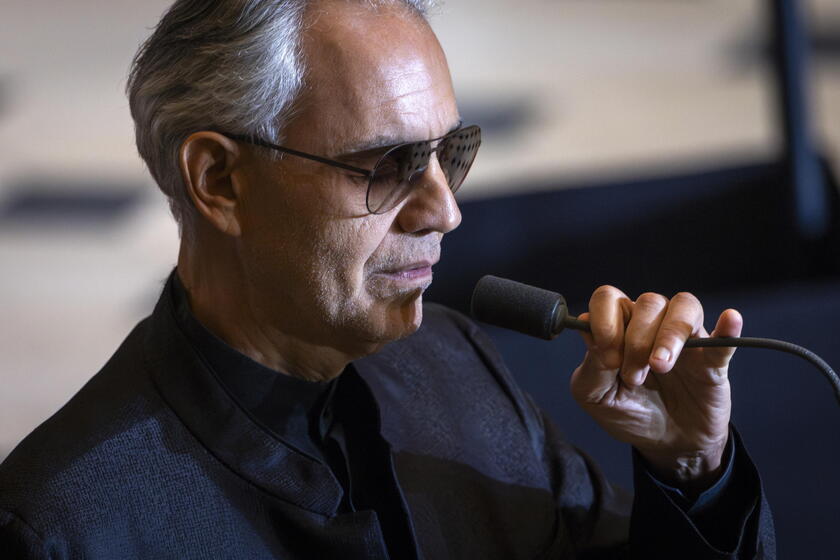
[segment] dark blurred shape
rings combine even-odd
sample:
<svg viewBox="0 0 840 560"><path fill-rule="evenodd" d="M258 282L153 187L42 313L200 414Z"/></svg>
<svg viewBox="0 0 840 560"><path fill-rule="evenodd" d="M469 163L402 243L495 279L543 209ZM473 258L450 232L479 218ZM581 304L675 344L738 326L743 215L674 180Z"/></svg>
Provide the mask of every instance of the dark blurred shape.
<svg viewBox="0 0 840 560"><path fill-rule="evenodd" d="M49 227L56 225L110 225L124 218L137 207L142 197L143 187L138 184L118 184L96 180L87 182L62 183L44 180L28 180L8 187L9 193L0 204L0 225L28 225Z"/></svg>
<svg viewBox="0 0 840 560"><path fill-rule="evenodd" d="M427 294L433 299L466 312L472 288L483 274L494 274L563 293L569 303L586 303L593 288L602 283L616 283L630 295L652 290L671 295L674 290L730 290L840 274L840 243L836 219L829 235L818 242L800 238L789 218L788 187L783 163L755 164L659 178L628 180L607 184L591 184L573 188L558 182L553 185L522 185L519 191L531 193L462 203L463 223L444 239L444 256L435 269L435 281ZM830 214L837 216L837 184L827 165L823 169Z"/></svg>
<svg viewBox="0 0 840 560"><path fill-rule="evenodd" d="M818 61L830 62L836 64L840 63L840 18L823 29L815 30L811 37L812 56Z"/></svg>
<svg viewBox="0 0 840 560"><path fill-rule="evenodd" d="M530 126L537 116L538 108L534 102L526 98L490 100L481 100L468 98L458 102L462 121L466 124L478 124L482 129L484 136L488 138L497 138L504 135L514 135Z"/></svg>
<svg viewBox="0 0 840 560"><path fill-rule="evenodd" d="M780 106L778 113L781 122L784 144L783 164L789 189L789 202L791 206L791 216L800 235L810 239L818 239L826 235L831 225L828 198L823 182L820 164L814 143L809 102L810 81L807 30L802 3L798 0L770 0L771 8L775 65L776 91Z"/></svg>
<svg viewBox="0 0 840 560"><path fill-rule="evenodd" d="M0 75L0 116L2 116L8 109L10 103L11 89L10 80L9 76L4 75Z"/></svg>
<svg viewBox="0 0 840 560"><path fill-rule="evenodd" d="M840 64L840 19L833 21L828 21L819 26L810 26L808 37L809 55L815 63L824 64ZM737 40L732 49L732 55L738 65L750 65L760 63L772 63L774 47L773 43L768 35L744 31L744 37Z"/></svg>

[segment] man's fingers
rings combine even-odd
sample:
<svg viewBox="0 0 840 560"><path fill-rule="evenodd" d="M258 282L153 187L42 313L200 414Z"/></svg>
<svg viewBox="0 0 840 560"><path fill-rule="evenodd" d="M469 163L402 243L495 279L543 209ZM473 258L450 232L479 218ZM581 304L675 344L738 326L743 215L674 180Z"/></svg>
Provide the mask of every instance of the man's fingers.
<svg viewBox="0 0 840 560"><path fill-rule="evenodd" d="M590 312L579 315L579 319L590 322L591 333L580 332L589 350L572 377L572 391L579 402L601 402L617 392L623 386L630 388L642 386L651 370L662 375L672 369L683 350L687 338L708 336L703 326L704 315L702 305L696 297L689 293L679 293L669 300L663 296L651 293L643 294L634 302L618 289L603 285L593 295L590 301ZM711 336L716 337L739 337L742 329L743 319L737 311L730 309L722 313ZM725 369L734 353L734 348L704 348L695 350L697 358L701 356L707 368Z"/></svg>
<svg viewBox="0 0 840 560"><path fill-rule="evenodd" d="M701 331L704 319L702 306L697 298L689 293L683 292L677 294L671 299L664 317L662 321L648 360L650 366L656 373L665 373L671 370L683 348L686 340L691 336Z"/></svg>
<svg viewBox="0 0 840 560"><path fill-rule="evenodd" d="M737 310L731 309L726 309L720 316L714 329L710 335L712 337L740 337L743 326L743 319L741 315ZM737 348L725 347L723 348L704 348L704 358L710 367L719 368L727 367L730 360Z"/></svg>
<svg viewBox="0 0 840 560"><path fill-rule="evenodd" d="M584 404L602 401L606 395L615 389L617 378L617 369L608 367L603 363L601 355L598 351L594 338L591 334L584 331L578 331L587 346L587 352L582 363L573 373L570 382L572 394L579 403ZM577 318L584 321L591 321L591 313L583 313Z"/></svg>
<svg viewBox="0 0 840 560"><path fill-rule="evenodd" d="M581 330L577 331L583 339L588 349L592 349L595 345L592 335L588 332ZM586 312L579 315L577 318L582 321L588 322L590 313Z"/></svg>
<svg viewBox="0 0 840 560"><path fill-rule="evenodd" d="M600 361L610 369L618 369L621 365L624 340L624 333L633 303L621 290L611 286L600 286L593 294L589 303L589 319L593 344L589 351L596 353Z"/></svg>
<svg viewBox="0 0 840 560"><path fill-rule="evenodd" d="M623 358L621 369L622 380L627 384L633 386L638 386L643 384L650 369L649 360L653 346L669 305L668 299L661 295L653 293L645 293L638 297L633 307L632 315L624 335L624 343Z"/></svg>
<svg viewBox="0 0 840 560"><path fill-rule="evenodd" d="M602 359L591 333L584 331L578 331L587 346L587 354L585 361L588 369L605 370L612 369L603 363ZM582 321L590 322L590 313L587 312L580 315L577 318Z"/></svg>

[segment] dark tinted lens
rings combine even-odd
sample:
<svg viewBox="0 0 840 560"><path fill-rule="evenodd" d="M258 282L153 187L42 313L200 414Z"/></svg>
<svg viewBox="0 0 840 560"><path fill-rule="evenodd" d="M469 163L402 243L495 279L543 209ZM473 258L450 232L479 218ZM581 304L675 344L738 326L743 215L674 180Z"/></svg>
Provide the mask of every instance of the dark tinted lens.
<svg viewBox="0 0 840 560"><path fill-rule="evenodd" d="M433 149L430 144L434 141L427 141L401 145L390 150L381 158L374 168L371 176L367 194L367 209L373 213L383 213L392 209L408 195L413 185L412 179L423 173L428 166L432 151L436 151L438 160L451 190L455 192L462 184L474 160L481 142L479 126L470 126L458 130L442 138L437 148Z"/></svg>
<svg viewBox="0 0 840 560"><path fill-rule="evenodd" d="M422 171L427 167L431 154L430 142L419 142L395 147L385 154L379 161L373 170L367 194L367 206L369 211L373 213L383 213L389 211L407 196L412 186L411 178Z"/></svg>
<svg viewBox="0 0 840 560"><path fill-rule="evenodd" d="M438 150L438 159L449 184L450 189L454 192L461 186L474 161L481 143L480 127L474 125L456 131L443 139Z"/></svg>

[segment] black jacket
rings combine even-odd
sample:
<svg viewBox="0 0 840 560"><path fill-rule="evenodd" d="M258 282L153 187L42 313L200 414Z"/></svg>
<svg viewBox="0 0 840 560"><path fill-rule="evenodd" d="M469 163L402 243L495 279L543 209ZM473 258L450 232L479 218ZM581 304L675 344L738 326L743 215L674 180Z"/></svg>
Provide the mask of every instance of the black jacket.
<svg viewBox="0 0 840 560"><path fill-rule="evenodd" d="M25 439L0 466L0 558L226 558L324 558L349 559L388 558L376 511L338 513L343 491L329 467L283 444L238 405L196 355L175 322L168 285L153 314L134 329L104 368L63 408ZM439 306L426 304L424 324L417 333L353 364L378 403L382 436L387 443L414 542L410 546L421 558L509 559L609 557L670 558L774 558L772 523L757 474L739 442L735 447L738 479L750 498L732 531L739 549L731 554L715 550L702 536L692 521L643 469L637 467L633 522L629 523L631 500L606 482L587 456L569 445L515 383L488 339L469 319Z"/></svg>

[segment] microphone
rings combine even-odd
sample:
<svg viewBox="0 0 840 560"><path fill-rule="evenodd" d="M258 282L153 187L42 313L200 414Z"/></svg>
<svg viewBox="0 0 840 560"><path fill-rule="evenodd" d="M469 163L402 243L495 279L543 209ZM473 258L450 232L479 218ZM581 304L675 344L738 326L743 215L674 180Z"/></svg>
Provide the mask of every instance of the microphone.
<svg viewBox="0 0 840 560"><path fill-rule="evenodd" d="M589 331L589 323L569 316L565 298L557 293L504 278L488 275L480 279L473 292L471 303L471 313L477 320L547 340L551 340L560 334L564 328L570 327L579 330Z"/></svg>
<svg viewBox="0 0 840 560"><path fill-rule="evenodd" d="M471 315L480 321L547 340L552 340L566 328L591 332L589 323L569 315L568 308L564 297L557 293L504 278L488 275L480 279L473 292L471 302ZM794 354L808 361L820 370L833 387L837 399L840 404L840 378L822 358L805 348L788 342L770 339L742 337L688 338L683 345L687 348L700 347L744 347L767 348Z"/></svg>

